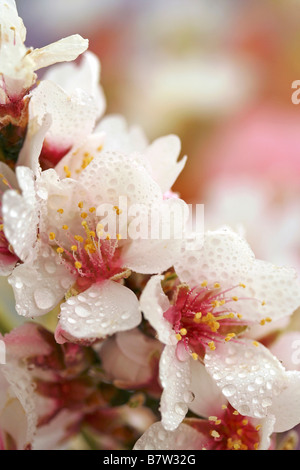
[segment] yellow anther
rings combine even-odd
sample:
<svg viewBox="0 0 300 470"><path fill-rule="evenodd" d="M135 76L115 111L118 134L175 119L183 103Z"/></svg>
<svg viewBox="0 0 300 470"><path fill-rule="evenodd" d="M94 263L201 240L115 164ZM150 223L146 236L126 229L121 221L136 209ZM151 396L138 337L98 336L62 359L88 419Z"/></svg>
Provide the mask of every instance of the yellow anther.
<svg viewBox="0 0 300 470"><path fill-rule="evenodd" d="M265 301L262 301L261 305L263 306L267 303Z"/></svg>
<svg viewBox="0 0 300 470"><path fill-rule="evenodd" d="M83 202L82 201L78 203L78 206L81 210L83 207Z"/></svg>
<svg viewBox="0 0 300 470"><path fill-rule="evenodd" d="M232 299L234 301L238 301L239 300L237 296L233 296Z"/></svg>
<svg viewBox="0 0 300 470"><path fill-rule="evenodd" d="M242 423L244 426L248 425L248 421L249 420L245 419L243 421L242 419Z"/></svg>
<svg viewBox="0 0 300 470"><path fill-rule="evenodd" d="M87 223L84 219L81 223L81 224L83 227L87 227Z"/></svg>
<svg viewBox="0 0 300 470"><path fill-rule="evenodd" d="M87 218L88 214L86 212L82 212L81 214L81 218L85 218L83 219Z"/></svg>
<svg viewBox="0 0 300 470"><path fill-rule="evenodd" d="M76 269L80 269L82 267L82 263L81 263L78 261L77 260L74 264L76 268Z"/></svg>
<svg viewBox="0 0 300 470"><path fill-rule="evenodd" d="M214 422L218 420L217 416L209 416L208 419L209 421L213 421Z"/></svg>
<svg viewBox="0 0 300 470"><path fill-rule="evenodd" d="M239 286L243 288L246 288L246 285L242 283L240 283Z"/></svg>
<svg viewBox="0 0 300 470"><path fill-rule="evenodd" d="M110 234L108 233L106 236L106 240L110 240L111 238Z"/></svg>
<svg viewBox="0 0 300 470"><path fill-rule="evenodd" d="M89 213L90 212L92 213L96 211L96 208L94 207L90 207L89 209Z"/></svg>
<svg viewBox="0 0 300 470"><path fill-rule="evenodd" d="M224 410L226 410L227 409L227 405L223 404L221 408Z"/></svg>
<svg viewBox="0 0 300 470"><path fill-rule="evenodd" d="M201 284L202 287L206 287L208 283L207 279L206 281L205 279Z"/></svg>
<svg viewBox="0 0 300 470"><path fill-rule="evenodd" d="M90 155L90 153L88 152L84 152L83 156L85 157L89 157Z"/></svg>
<svg viewBox="0 0 300 470"><path fill-rule="evenodd" d="M2 181L5 185L9 186L9 185L8 181L4 178L3 177Z"/></svg>
<svg viewBox="0 0 300 470"><path fill-rule="evenodd" d="M98 148L97 146L97 150L99 153L102 149L103 147L101 144Z"/></svg>
<svg viewBox="0 0 300 470"><path fill-rule="evenodd" d="M225 336L225 341L227 342L231 340L232 338L236 336L236 334L234 333L228 333L226 337Z"/></svg>
<svg viewBox="0 0 300 470"><path fill-rule="evenodd" d="M58 213L63 214L64 210L61 208L57 210Z"/></svg>
<svg viewBox="0 0 300 470"><path fill-rule="evenodd" d="M263 319L260 321L260 325L263 325L261 326L265 325L266 322L265 319Z"/></svg>
<svg viewBox="0 0 300 470"><path fill-rule="evenodd" d="M254 444L254 450L258 450L259 444L258 442Z"/></svg>
<svg viewBox="0 0 300 470"><path fill-rule="evenodd" d="M3 231L4 225L2 224L0 224L0 231Z"/></svg>
<svg viewBox="0 0 300 470"><path fill-rule="evenodd" d="M71 173L68 166L64 166L64 168L63 168L67 178L71 177Z"/></svg>
<svg viewBox="0 0 300 470"><path fill-rule="evenodd" d="M191 355L194 361L195 359L195 361L198 360L198 356L199 357L197 353L192 353L192 355Z"/></svg>
<svg viewBox="0 0 300 470"><path fill-rule="evenodd" d="M218 283L215 283L214 286L215 289L217 289L221 287L222 286Z"/></svg>
<svg viewBox="0 0 300 470"><path fill-rule="evenodd" d="M54 232L50 232L49 234L49 238L50 240L54 240L56 236Z"/></svg>
<svg viewBox="0 0 300 470"><path fill-rule="evenodd" d="M256 347L260 346L258 345L260 344L256 341L252 341L254 342L252 344Z"/></svg>
<svg viewBox="0 0 300 470"><path fill-rule="evenodd" d="M261 429L262 425L260 424L258 425L257 425L255 429L257 430L255 431L259 431Z"/></svg>
<svg viewBox="0 0 300 470"><path fill-rule="evenodd" d="M119 232L116 236L117 240L121 240L122 238L122 236Z"/></svg>
<svg viewBox="0 0 300 470"><path fill-rule="evenodd" d="M180 334L183 336L187 335L187 331L186 328L181 328L180 330Z"/></svg>
<svg viewBox="0 0 300 470"><path fill-rule="evenodd" d="M242 315L238 313L237 316L237 318L241 319L244 317Z"/></svg>
<svg viewBox="0 0 300 470"><path fill-rule="evenodd" d="M240 436L241 437L243 433L243 429L239 428L236 432L237 432L238 436Z"/></svg>
<svg viewBox="0 0 300 470"><path fill-rule="evenodd" d="M66 225L64 225L61 227L65 230L68 230L69 226L68 228L68 225L64 224Z"/></svg>
<svg viewBox="0 0 300 470"><path fill-rule="evenodd" d="M213 341L210 341L208 344L208 345L210 349L211 351L212 349L212 351L216 349L215 344Z"/></svg>
<svg viewBox="0 0 300 470"><path fill-rule="evenodd" d="M59 247L56 249L57 253L62 254L64 251L65 250L61 247Z"/></svg>
<svg viewBox="0 0 300 470"><path fill-rule="evenodd" d="M177 340L178 341L179 341L183 338L182 337L179 333L175 335L175 336Z"/></svg>
<svg viewBox="0 0 300 470"><path fill-rule="evenodd" d="M113 208L116 212L117 215L119 215L123 212L122 211L118 206L114 206Z"/></svg>
<svg viewBox="0 0 300 470"><path fill-rule="evenodd" d="M210 433L212 437L217 438L221 437L220 436L220 435L216 430L212 430Z"/></svg>
<svg viewBox="0 0 300 470"><path fill-rule="evenodd" d="M272 322L272 319L269 317L268 316L265 320L267 321L265 322Z"/></svg>
<svg viewBox="0 0 300 470"><path fill-rule="evenodd" d="M215 308L220 306L220 302L217 300L213 300L211 303L211 305Z"/></svg>
<svg viewBox="0 0 300 470"><path fill-rule="evenodd" d="M222 301L219 301L220 306L224 305L226 302L225 300L220 300Z"/></svg>
<svg viewBox="0 0 300 470"><path fill-rule="evenodd" d="M72 245L71 248L72 251L77 251L78 248L77 245Z"/></svg>
<svg viewBox="0 0 300 470"><path fill-rule="evenodd" d="M239 416L239 413L236 409L234 412L233 410L233 415L237 416L238 414Z"/></svg>
<svg viewBox="0 0 300 470"><path fill-rule="evenodd" d="M79 235L75 235L74 237L76 241L80 242L81 244L83 241L83 237Z"/></svg>
<svg viewBox="0 0 300 470"><path fill-rule="evenodd" d="M96 235L94 231L90 231L89 234L90 236L95 238Z"/></svg>
<svg viewBox="0 0 300 470"><path fill-rule="evenodd" d="M215 421L216 426L217 425L221 424L221 420L219 419Z"/></svg>

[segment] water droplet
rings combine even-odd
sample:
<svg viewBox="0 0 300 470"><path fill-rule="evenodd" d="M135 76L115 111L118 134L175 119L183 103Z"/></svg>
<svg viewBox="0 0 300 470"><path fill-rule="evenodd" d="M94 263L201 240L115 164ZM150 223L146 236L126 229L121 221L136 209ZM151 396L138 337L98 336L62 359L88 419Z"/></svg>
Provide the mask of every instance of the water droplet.
<svg viewBox="0 0 300 470"><path fill-rule="evenodd" d="M43 310L47 310L53 307L55 304L56 299L54 293L49 289L45 288L35 289L33 296L36 303L37 307Z"/></svg>
<svg viewBox="0 0 300 470"><path fill-rule="evenodd" d="M50 274L54 274L56 271L56 267L55 263L54 263L51 261L47 261L45 264L45 270Z"/></svg>
<svg viewBox="0 0 300 470"><path fill-rule="evenodd" d="M272 399L269 397L267 397L263 399L262 402L262 407L266 408L267 407L271 406L272 404Z"/></svg>
<svg viewBox="0 0 300 470"><path fill-rule="evenodd" d="M184 403L179 403L179 402L175 404L175 411L178 415L183 416L185 416L188 410L188 406Z"/></svg>
<svg viewBox="0 0 300 470"><path fill-rule="evenodd" d="M75 308L75 313L80 317L85 318L89 316L90 316L91 312L88 306L77 305Z"/></svg>
<svg viewBox="0 0 300 470"><path fill-rule="evenodd" d="M194 401L195 397L194 393L190 391L186 391L183 396L185 403L192 403Z"/></svg>
<svg viewBox="0 0 300 470"><path fill-rule="evenodd" d="M233 385L229 384L229 385L224 386L222 390L223 394L227 397L229 397L233 396L236 392L236 387Z"/></svg>

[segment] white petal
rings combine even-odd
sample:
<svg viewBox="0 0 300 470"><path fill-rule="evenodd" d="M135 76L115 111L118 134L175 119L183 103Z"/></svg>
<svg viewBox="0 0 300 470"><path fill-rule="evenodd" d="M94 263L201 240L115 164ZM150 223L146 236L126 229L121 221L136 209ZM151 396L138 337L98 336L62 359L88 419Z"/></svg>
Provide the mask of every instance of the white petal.
<svg viewBox="0 0 300 470"><path fill-rule="evenodd" d="M4 2L3 0L0 4L0 14L1 24L0 35L2 46L6 43L15 44L21 44L25 41L26 35L26 30L23 23L22 19L18 15L15 2L14 0L7 0Z"/></svg>
<svg viewBox="0 0 300 470"><path fill-rule="evenodd" d="M161 188L163 193L170 190L179 175L184 167L187 159L187 157L183 157L178 163L177 161L181 147L180 139L175 135L169 135L155 140L148 148L145 154L150 162L154 178Z"/></svg>
<svg viewBox="0 0 300 470"><path fill-rule="evenodd" d="M182 361L178 360L176 353L177 345L173 346L165 346L160 359L160 369L159 373L160 379L163 389L160 405L160 410L162 418L162 423L165 429L171 431L176 429L183 420L188 410L189 405L193 398L190 389L191 376L190 365L190 360Z"/></svg>
<svg viewBox="0 0 300 470"><path fill-rule="evenodd" d="M205 359L205 365L208 371L224 395L235 409L244 415L256 418L264 418L270 414L274 414L277 421L279 409L274 405L281 401L281 396L286 393L285 390L291 390L291 403L296 400L296 414L299 423L300 415L298 411L299 402L296 392L292 398L292 395L295 389L290 388L289 372L286 372L281 363L271 354L269 350L262 345L243 338L238 342L234 342L224 345L218 345L216 350L206 354ZM286 410L288 412L290 405L287 401L280 411Z"/></svg>
<svg viewBox="0 0 300 470"><path fill-rule="evenodd" d="M104 151L117 151L129 154L135 152L143 152L146 148L148 143L145 135L142 129L137 126L129 127L124 117L120 115L111 115L104 117L96 128L96 132L102 132L105 134L104 147Z"/></svg>
<svg viewBox="0 0 300 470"><path fill-rule="evenodd" d="M41 68L46 67L55 63L74 60L82 53L87 49L89 43L87 39L83 39L80 35L76 34L71 36L67 37L48 45L40 49L35 49L30 53L30 57L33 61L35 66L34 70L37 70Z"/></svg>
<svg viewBox="0 0 300 470"><path fill-rule="evenodd" d="M194 399L189 406L190 410L199 416L207 419L210 416L218 416L222 410L222 405L226 405L227 401L223 394L207 371L203 364L197 361L192 360L191 363L191 385L190 390L194 395Z"/></svg>
<svg viewBox="0 0 300 470"><path fill-rule="evenodd" d="M176 271L182 281L187 283L191 286L199 285L199 281L206 280L211 284L219 282L223 290L243 283L246 287L238 287L232 291L232 295L240 298L233 306L246 320L259 321L264 318L269 317L275 320L292 313L300 304L300 283L295 269L275 266L270 263L255 259L254 254L245 240L237 234L227 228L205 233L203 248L196 251L191 250L184 253L179 261L175 265Z"/></svg>
<svg viewBox="0 0 300 470"><path fill-rule="evenodd" d="M146 319L156 331L159 339L162 343L169 344L177 344L174 332L171 325L163 316L163 314L170 306L168 298L164 293L161 286L161 281L163 276L156 275L149 280L140 297L140 307L143 314Z"/></svg>
<svg viewBox="0 0 300 470"><path fill-rule="evenodd" d="M1 370L9 384L9 395L13 401L8 401L4 411L6 412L1 415L1 425L4 425L8 432L11 432L13 437L17 439L18 448L21 449L25 447L32 442L36 429L37 422L36 405L36 396L34 392L34 385L31 376L26 368L27 367L22 367L14 361L8 361L6 365L2 366Z"/></svg>
<svg viewBox="0 0 300 470"><path fill-rule="evenodd" d="M265 419L261 420L260 419L259 425L261 425L261 428L259 432L260 437L260 441L259 445L258 450L267 450L270 448L271 442L271 437L274 431L274 427L276 419L274 415L269 414Z"/></svg>
<svg viewBox="0 0 300 470"><path fill-rule="evenodd" d="M175 431L166 431L161 423L157 422L152 425L148 429L136 443L133 450L201 450L203 446L201 434L191 427L185 424L181 424Z"/></svg>
<svg viewBox="0 0 300 470"><path fill-rule="evenodd" d="M12 286L14 291L16 302L16 310L21 316L32 317L39 316L49 312L57 305L74 282L74 276L60 263L60 259L56 252L47 245L40 243L37 252L37 258L29 262L17 266L10 277L9 282Z"/></svg>
<svg viewBox="0 0 300 470"><path fill-rule="evenodd" d="M40 169L39 158L43 145L46 134L50 128L52 122L51 115L49 114L44 115L39 122L38 117L31 116L31 108L29 104L29 119L27 131L25 140L22 148L19 155L17 164L27 166L31 168L35 175L39 175Z"/></svg>
<svg viewBox="0 0 300 470"><path fill-rule="evenodd" d="M98 205L104 202L114 205L119 205L119 196L127 197L127 202L128 208L133 204L137 204L149 206L154 203L159 204L162 198L162 194L160 188L150 176L146 169L135 160L132 159L127 155L117 152L105 152L94 159L80 175L78 180L84 186L89 188L90 197L96 202L93 204Z"/></svg>
<svg viewBox="0 0 300 470"><path fill-rule="evenodd" d="M287 371L285 375L284 387L278 395L274 397L272 405L270 408L269 413L274 413L276 420L274 427L274 432L283 432L293 428L300 423L300 372L296 371Z"/></svg>
<svg viewBox="0 0 300 470"><path fill-rule="evenodd" d="M38 208L35 196L34 184L33 179L33 175L30 169L25 167L17 167L17 174L21 188L23 191L23 197L14 190L9 190L4 193L2 201L2 208L4 227L4 232L7 239L12 246L17 256L24 261L31 258L34 254L34 249L37 238L38 212Z"/></svg>
<svg viewBox="0 0 300 470"><path fill-rule="evenodd" d="M106 103L102 88L99 84L100 78L100 63L98 57L90 51L86 51L82 56L79 64L73 63L72 62L59 64L53 66L47 70L43 77L44 80L49 80L54 82L62 88L69 94L74 93L78 88L83 90L88 94L92 96L98 110L97 119L105 112Z"/></svg>
<svg viewBox="0 0 300 470"><path fill-rule="evenodd" d="M137 326L142 321L137 298L133 292L119 283L112 281L105 281L97 284L93 284L89 289L78 295L70 298L62 304L59 325L59 330L66 332L68 337L72 337L76 340L102 338L120 331L128 330Z"/></svg>
<svg viewBox="0 0 300 470"><path fill-rule="evenodd" d="M40 83L32 93L30 104L30 116L37 119L40 124L46 114L51 114L52 123L49 130L46 135L46 142L51 146L59 150L68 149L74 145L82 143L86 137L92 132L98 112L96 106L92 97L83 90L77 89L70 95L55 83L45 80Z"/></svg>

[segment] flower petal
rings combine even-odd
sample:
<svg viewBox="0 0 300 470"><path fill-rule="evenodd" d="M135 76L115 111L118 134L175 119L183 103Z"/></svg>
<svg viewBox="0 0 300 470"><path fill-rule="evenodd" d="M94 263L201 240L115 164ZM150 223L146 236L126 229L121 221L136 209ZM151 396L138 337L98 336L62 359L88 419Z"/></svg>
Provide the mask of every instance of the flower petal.
<svg viewBox="0 0 300 470"><path fill-rule="evenodd" d="M163 350L160 361L160 379L163 389L164 389L161 397L160 408L162 419L162 423L165 429L171 431L176 429L185 417L193 397L190 391L191 374L190 367L190 360L182 361L179 360L176 355L176 350L177 346L171 346L167 345Z"/></svg>
<svg viewBox="0 0 300 470"><path fill-rule="evenodd" d="M178 163L177 161L181 147L180 139L175 135L169 135L155 140L147 149L145 153L146 157L150 162L154 178L161 188L163 193L170 190L185 165L187 158L185 155Z"/></svg>
<svg viewBox="0 0 300 470"><path fill-rule="evenodd" d="M163 344L177 344L174 332L171 325L163 316L164 312L169 308L170 304L168 298L164 293L161 286L161 281L163 276L156 275L149 280L140 297L140 307L143 314L146 319L156 331L159 339Z"/></svg>
<svg viewBox="0 0 300 470"><path fill-rule="evenodd" d="M300 372L291 377L290 372L286 372L281 363L262 345L244 338L238 342L234 342L224 345L218 345L216 350L205 354L205 365L208 371L224 395L235 409L243 415L261 419L271 414L275 415L276 420L287 414L290 420L289 411L295 400L295 410L293 418L296 422L300 421L299 405L300 401L298 391L296 394L296 383L299 388ZM290 402L283 397L290 397Z"/></svg>
<svg viewBox="0 0 300 470"><path fill-rule="evenodd" d="M13 286L16 302L16 310L21 316L32 317L39 316L49 312L57 305L71 285L74 283L74 277L64 266L60 264L60 260L55 251L51 249L47 244L40 243L37 250L37 258L31 261L26 262L16 267L9 279L9 283Z"/></svg>
<svg viewBox="0 0 300 470"><path fill-rule="evenodd" d="M201 450L203 446L204 438L201 434L190 426L182 424L174 431L166 431L161 423L157 422L150 426L148 429L136 443L133 450Z"/></svg>
<svg viewBox="0 0 300 470"><path fill-rule="evenodd" d="M176 271L182 282L186 282L191 286L199 285L199 281L207 280L210 284L220 283L222 289L236 287L233 294L239 299L235 304L236 310L242 314L244 319L255 321L259 321L267 317L276 320L284 316L292 314L300 304L300 283L295 269L291 268L275 266L270 263L255 259L254 254L245 240L227 227L216 231L209 231L205 233L203 249L185 252L175 266Z"/></svg>
<svg viewBox="0 0 300 470"><path fill-rule="evenodd" d="M141 317L138 300L133 292L119 283L112 281L105 281L93 285L81 294L69 298L61 307L60 319L56 336L59 343L65 342L64 337L72 337L73 341L82 340L92 340L98 338L102 338L120 331L128 330L137 326L141 322Z"/></svg>
<svg viewBox="0 0 300 470"><path fill-rule="evenodd" d="M70 61L74 60L88 48L89 42L87 39L83 39L80 35L76 34L71 36L67 37L39 49L35 49L30 52L30 58L34 63L34 70L37 70L41 68L47 67L58 62Z"/></svg>
<svg viewBox="0 0 300 470"><path fill-rule="evenodd" d="M24 167L17 167L16 172L20 186L23 192L22 197L16 190L9 190L4 193L2 203L3 220L4 224L4 232L7 239L12 246L16 255L24 261L28 258L32 258L37 238L37 234L38 216L33 177L32 171L28 168Z"/></svg>

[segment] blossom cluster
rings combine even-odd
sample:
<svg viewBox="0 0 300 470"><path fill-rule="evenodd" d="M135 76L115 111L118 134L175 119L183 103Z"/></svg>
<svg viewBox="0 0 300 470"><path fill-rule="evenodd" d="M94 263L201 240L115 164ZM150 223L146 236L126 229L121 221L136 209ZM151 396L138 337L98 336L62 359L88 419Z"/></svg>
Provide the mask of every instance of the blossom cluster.
<svg viewBox="0 0 300 470"><path fill-rule="evenodd" d="M0 275L6 277L13 291L16 311L23 320L22 324L0 336L0 449L66 449L77 448L155 450L264 450L296 446L295 428L300 422L300 363L286 353L292 342L299 345L300 333L293 327L300 303L300 284L297 272L293 267L279 266L257 259L245 239L228 226L196 233L188 222L188 205L172 188L186 163L186 157L180 158L181 144L177 135L168 135L149 142L140 126L128 126L122 115L104 115L106 104L100 81L100 62L88 49L88 41L76 34L39 49L26 48L25 43L26 31L13 0L0 0ZM37 80L36 71L49 66L41 79Z"/></svg>

